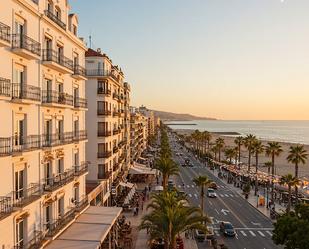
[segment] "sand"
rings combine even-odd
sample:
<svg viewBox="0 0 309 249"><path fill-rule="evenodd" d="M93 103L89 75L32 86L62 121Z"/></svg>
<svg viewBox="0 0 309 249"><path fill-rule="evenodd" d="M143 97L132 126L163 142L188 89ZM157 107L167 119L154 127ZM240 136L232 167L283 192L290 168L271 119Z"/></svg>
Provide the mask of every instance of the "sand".
<svg viewBox="0 0 309 249"><path fill-rule="evenodd" d="M284 175L290 173L294 175L295 169L293 164L288 163L286 159L288 155L290 145L296 145L292 143L286 143L280 142L282 147L283 151L279 156L275 158L276 172L277 175ZM225 141L226 147L234 147L236 146L234 142L235 137L220 135L212 133L212 142L214 142L218 137L222 137ZM309 177L309 160L304 164L299 165L299 177ZM267 172L267 168L263 167L264 163L272 159L263 153L259 157L259 170ZM248 153L245 147L242 145L241 156L241 162L246 163L248 162ZM195 130L174 130L181 134L186 134L186 135L190 134ZM304 145L305 149L309 152L309 145ZM255 156L251 160L255 166ZM266 145L268 141L262 141L263 144ZM222 154L224 158L224 153L222 153Z"/></svg>

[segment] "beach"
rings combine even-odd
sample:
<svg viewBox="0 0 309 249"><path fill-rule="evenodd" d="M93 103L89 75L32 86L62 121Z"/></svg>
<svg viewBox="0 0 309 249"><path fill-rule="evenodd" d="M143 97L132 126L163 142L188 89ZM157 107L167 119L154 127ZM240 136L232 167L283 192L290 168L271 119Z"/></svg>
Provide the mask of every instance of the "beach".
<svg viewBox="0 0 309 249"><path fill-rule="evenodd" d="M280 175L284 175L290 173L294 175L295 170L294 169L294 164L288 163L286 159L288 155L290 146L296 143L279 142L282 147L283 151L279 156L275 158L276 174ZM226 147L236 147L234 140L236 136L228 136L223 133L220 134L212 133L212 144L217 138L221 137L224 139ZM309 163L308 161L304 164L299 165L299 177L309 177ZM263 167L264 163L272 159L263 153L259 155L259 170L267 172L267 168ZM244 146L242 146L241 153L241 162L246 163L248 162L248 152ZM177 129L176 132L180 134L189 135L195 130L183 129ZM255 157L251 158L252 165L255 165ZM304 145L305 149L309 152L309 145ZM264 145L266 145L268 141L265 140L261 140ZM221 156L224 158L224 151Z"/></svg>

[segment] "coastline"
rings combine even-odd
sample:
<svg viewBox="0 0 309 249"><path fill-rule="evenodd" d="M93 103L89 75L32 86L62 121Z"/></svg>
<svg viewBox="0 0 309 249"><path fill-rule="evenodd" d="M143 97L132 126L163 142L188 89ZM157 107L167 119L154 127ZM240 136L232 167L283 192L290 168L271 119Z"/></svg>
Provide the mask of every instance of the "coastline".
<svg viewBox="0 0 309 249"><path fill-rule="evenodd" d="M289 173L294 175L294 165L287 162L286 158L287 158L289 151L289 147L296 144L294 143L282 142L278 141L282 147L283 151L275 160L276 170L277 175L284 175ZM210 132L212 136L212 142L213 142L220 137L224 139L226 147L235 147L234 140L237 135L230 136L229 134L221 134ZM270 158L265 155L265 153L259 154L259 170L264 171L262 172L267 172L267 168L263 167L264 163L271 160ZM299 177L309 177L309 161L304 165L299 165ZM248 157L248 153L245 147L242 145L241 154L241 160L243 163L247 163ZM172 129L180 134L186 135L190 135L195 130L183 129ZM265 146L271 140L261 140ZM309 152L309 145L304 145L305 149ZM255 157L252 157L252 164L255 165Z"/></svg>

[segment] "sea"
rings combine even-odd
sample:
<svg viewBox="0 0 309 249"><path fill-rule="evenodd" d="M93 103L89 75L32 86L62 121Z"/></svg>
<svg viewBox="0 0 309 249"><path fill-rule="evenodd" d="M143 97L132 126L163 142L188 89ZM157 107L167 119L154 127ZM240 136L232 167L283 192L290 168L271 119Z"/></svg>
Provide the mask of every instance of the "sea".
<svg viewBox="0 0 309 249"><path fill-rule="evenodd" d="M305 121L238 121L216 120L193 120L191 121L171 121L167 122L171 128L176 129L187 129L204 131L206 130L210 132L236 132L244 136L248 134L252 134L262 140L266 140L282 142L295 143L305 144L309 145L309 120ZM173 124L181 124L179 125L171 125Z"/></svg>

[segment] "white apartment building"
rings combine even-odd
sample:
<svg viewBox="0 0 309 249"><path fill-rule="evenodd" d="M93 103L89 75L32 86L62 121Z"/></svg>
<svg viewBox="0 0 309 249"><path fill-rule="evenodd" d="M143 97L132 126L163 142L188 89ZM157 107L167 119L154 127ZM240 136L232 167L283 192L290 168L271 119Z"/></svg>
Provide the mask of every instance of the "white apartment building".
<svg viewBox="0 0 309 249"><path fill-rule="evenodd" d="M140 106L142 107L139 107L139 112L148 118L148 136L153 136L155 133L156 126L155 123L155 118L154 113L153 111L148 109L144 106Z"/></svg>
<svg viewBox="0 0 309 249"><path fill-rule="evenodd" d="M85 129L85 111L87 107L85 96L85 81L84 56L87 49L83 41L77 37L78 25L78 19L76 15L68 13L70 9L67 0L6 0L0 2L0 115L1 119L0 142L0 243L1 249L12 248L37 248L53 239L60 232L87 206L85 179L88 170L85 155L85 145L87 137Z"/></svg>
<svg viewBox="0 0 309 249"><path fill-rule="evenodd" d="M110 197L116 195L119 184L125 177L125 170L127 170L130 156L128 152L129 135L129 119L130 85L124 82L124 74L118 66L113 65L112 60L105 54L98 50L89 49L86 53L86 68L88 79L86 83L86 95L89 106L89 110L86 115L86 122L88 130L89 140L86 147L86 151L87 159L90 163L89 168L89 173L87 177L87 190L92 205L109 205L113 204Z"/></svg>

